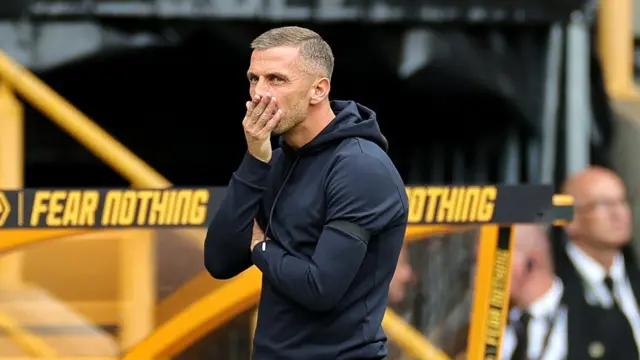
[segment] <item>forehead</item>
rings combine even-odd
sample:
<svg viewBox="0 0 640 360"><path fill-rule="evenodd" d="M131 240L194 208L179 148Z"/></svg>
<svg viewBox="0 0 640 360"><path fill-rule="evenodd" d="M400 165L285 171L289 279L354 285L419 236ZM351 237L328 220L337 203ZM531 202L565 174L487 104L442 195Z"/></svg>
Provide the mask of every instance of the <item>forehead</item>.
<svg viewBox="0 0 640 360"><path fill-rule="evenodd" d="M612 174L602 173L595 173L582 177L584 178L578 180L574 186L573 194L576 200L585 202L594 200L603 199L618 198L625 195L625 187L621 180Z"/></svg>
<svg viewBox="0 0 640 360"><path fill-rule="evenodd" d="M262 50L254 50L252 53L250 63L249 72L256 74L264 74L274 72L291 72L297 69L297 63L299 52L299 48L291 46L283 46Z"/></svg>

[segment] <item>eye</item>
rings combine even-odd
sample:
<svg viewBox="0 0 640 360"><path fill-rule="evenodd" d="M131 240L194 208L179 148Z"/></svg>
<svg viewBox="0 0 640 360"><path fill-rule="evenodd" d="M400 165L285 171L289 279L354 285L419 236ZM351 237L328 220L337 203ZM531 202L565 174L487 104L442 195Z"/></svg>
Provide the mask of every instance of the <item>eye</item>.
<svg viewBox="0 0 640 360"><path fill-rule="evenodd" d="M269 75L269 81L277 84L280 83L284 83L285 81L285 79L279 76L275 75L271 75L270 77Z"/></svg>
<svg viewBox="0 0 640 360"><path fill-rule="evenodd" d="M258 77L254 75L250 75L249 77L248 75L248 79L251 84L254 84L258 82Z"/></svg>

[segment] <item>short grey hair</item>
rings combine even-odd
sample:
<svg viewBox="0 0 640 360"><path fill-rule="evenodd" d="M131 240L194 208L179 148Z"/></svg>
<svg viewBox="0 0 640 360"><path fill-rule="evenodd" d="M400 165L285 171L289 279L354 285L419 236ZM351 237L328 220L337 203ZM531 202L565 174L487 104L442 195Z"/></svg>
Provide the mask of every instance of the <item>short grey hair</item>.
<svg viewBox="0 0 640 360"><path fill-rule="evenodd" d="M334 67L334 58L332 50L328 44L320 35L313 31L305 28L294 26L286 26L272 29L262 34L253 40L250 47L255 50L264 50L281 46L291 46L300 48L300 56L307 66L315 68L316 69L305 69L314 72L321 72L323 76L331 79Z"/></svg>

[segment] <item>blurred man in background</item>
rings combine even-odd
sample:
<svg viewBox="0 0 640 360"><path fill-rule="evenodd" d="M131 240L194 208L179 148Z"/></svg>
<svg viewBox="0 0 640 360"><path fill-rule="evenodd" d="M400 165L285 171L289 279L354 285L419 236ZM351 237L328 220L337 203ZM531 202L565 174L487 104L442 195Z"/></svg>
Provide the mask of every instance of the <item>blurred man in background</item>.
<svg viewBox="0 0 640 360"><path fill-rule="evenodd" d="M397 305L405 300L407 292L407 287L413 282L414 278L413 270L409 261L407 245L404 245L401 251L394 275L390 283L389 292L389 305Z"/></svg>
<svg viewBox="0 0 640 360"><path fill-rule="evenodd" d="M630 259L624 256L622 250L630 242L632 233L632 217L625 186L619 176L610 170L599 167L591 167L580 172L566 181L563 191L573 196L575 213L574 218L565 228L569 238L564 253L559 253L558 272L567 286L567 299L575 306L589 305L606 309L610 312L608 318L611 322L611 331L616 333L615 347L624 349L625 359L637 359L640 340L640 317L637 300L640 296L640 275Z"/></svg>
<svg viewBox="0 0 640 360"><path fill-rule="evenodd" d="M511 303L512 309L509 314L508 324L503 341L501 359L520 360L530 359L551 360L582 360L592 358L612 360L617 359L635 359L625 348L617 346L617 331L609 310L574 302L571 297L567 297L569 291L575 287L575 283L565 284L556 274L554 270L550 241L545 227L538 224L521 224L516 226L512 266L511 289Z"/></svg>
<svg viewBox="0 0 640 360"><path fill-rule="evenodd" d="M504 336L502 350L502 359L523 360L528 359L557 360L566 358L567 352L567 309L562 305L563 287L562 281L554 275L550 244L543 226L538 224L522 224L515 227L515 235L511 279L511 304L513 308L509 314L508 326Z"/></svg>

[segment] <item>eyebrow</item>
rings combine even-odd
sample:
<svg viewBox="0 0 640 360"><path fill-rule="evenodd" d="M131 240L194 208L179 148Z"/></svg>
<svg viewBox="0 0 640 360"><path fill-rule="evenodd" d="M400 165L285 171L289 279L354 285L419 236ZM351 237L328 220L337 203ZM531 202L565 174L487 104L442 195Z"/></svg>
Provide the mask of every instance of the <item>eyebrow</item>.
<svg viewBox="0 0 640 360"><path fill-rule="evenodd" d="M287 80L291 79L286 75L282 73L278 72L273 72L265 74L268 76L273 76L280 77L286 80ZM257 76L256 74L250 71L248 71L247 74L247 78L250 78L254 76L258 77Z"/></svg>
<svg viewBox="0 0 640 360"><path fill-rule="evenodd" d="M288 81L289 77L288 76L282 73L276 72L275 72L268 74L270 75L283 78L283 79L287 79Z"/></svg>

